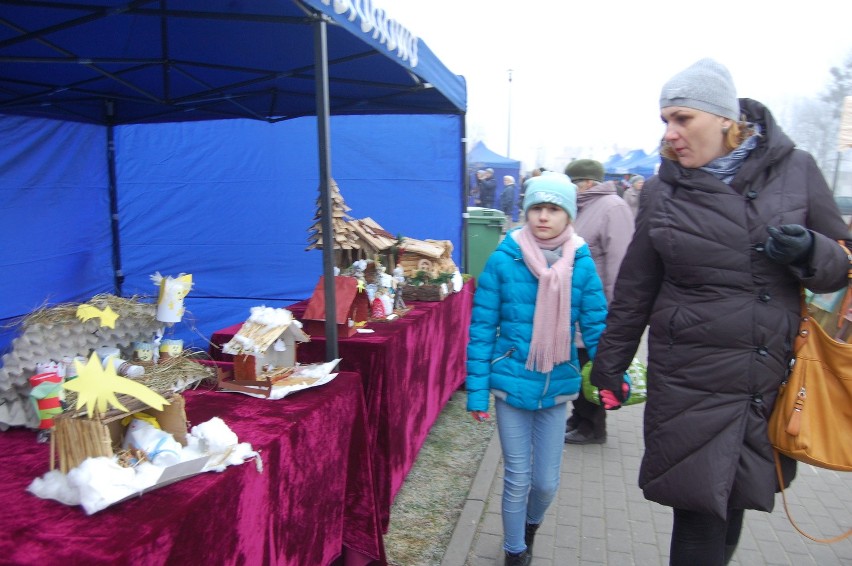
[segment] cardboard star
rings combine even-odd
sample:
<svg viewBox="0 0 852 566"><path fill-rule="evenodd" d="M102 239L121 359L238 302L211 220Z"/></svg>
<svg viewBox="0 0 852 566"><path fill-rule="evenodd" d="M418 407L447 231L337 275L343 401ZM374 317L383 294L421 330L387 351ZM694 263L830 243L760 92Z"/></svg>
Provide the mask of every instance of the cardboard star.
<svg viewBox="0 0 852 566"><path fill-rule="evenodd" d="M123 411L129 411L117 400L116 393L121 393L129 395L158 410L162 410L163 406L171 403L149 388L137 382L117 375L113 363L108 363L105 369L101 363L96 353L93 352L88 362L84 364L79 361L75 360L75 364L78 374L77 378L63 384L65 388L78 393L76 409L86 406L88 416L92 418L96 411L101 414L105 413L109 405Z"/></svg>
<svg viewBox="0 0 852 566"><path fill-rule="evenodd" d="M110 328L115 328L115 322L119 315L112 310L109 305L102 310L92 305L84 304L77 307L76 315L80 320L84 322L92 318L100 318L100 326L104 326Z"/></svg>

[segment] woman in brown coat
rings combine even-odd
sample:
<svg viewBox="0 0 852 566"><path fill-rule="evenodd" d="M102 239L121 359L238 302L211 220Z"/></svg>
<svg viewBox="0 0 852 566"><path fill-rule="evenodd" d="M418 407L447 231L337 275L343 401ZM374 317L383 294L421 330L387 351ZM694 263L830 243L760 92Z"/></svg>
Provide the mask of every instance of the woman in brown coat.
<svg viewBox="0 0 852 566"><path fill-rule="evenodd" d="M796 149L764 106L750 99L738 99L728 69L706 58L674 76L662 89L660 104L665 130L659 174L644 183L635 232L619 274L605 332L599 346L591 379L600 389L606 408L617 408L622 400L621 378L633 357L645 328L649 324L648 396L644 418L645 452L638 480L646 498L674 508L670 565L719 566L729 561L739 537L744 509L772 510L776 485L772 448L767 437L767 422L792 355L792 343L798 328L801 286L820 294L844 287L849 261L836 241L850 236L821 173L811 155ZM792 480L796 462L785 460L785 481Z"/></svg>

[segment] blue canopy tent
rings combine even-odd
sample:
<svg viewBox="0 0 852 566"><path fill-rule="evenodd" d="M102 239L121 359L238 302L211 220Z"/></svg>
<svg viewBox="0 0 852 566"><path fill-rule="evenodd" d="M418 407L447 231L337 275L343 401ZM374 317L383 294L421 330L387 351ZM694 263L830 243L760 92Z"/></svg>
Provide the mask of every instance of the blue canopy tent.
<svg viewBox="0 0 852 566"><path fill-rule="evenodd" d="M476 186L476 171L489 168L494 169L494 176L497 182L494 202L482 203L482 207L500 209L500 197L504 188L503 177L510 174L516 181L515 200L516 202L519 190L521 162L498 154L487 147L483 142L479 140L467 155L467 162L468 180L471 186ZM514 210L513 220L517 220L517 210Z"/></svg>
<svg viewBox="0 0 852 566"><path fill-rule="evenodd" d="M659 153L655 151L647 155L643 149L635 149L624 155L615 155L609 158L604 164L605 176L609 179L621 179L626 175L641 175L647 178L654 174L655 166L659 159Z"/></svg>
<svg viewBox="0 0 852 566"><path fill-rule="evenodd" d="M355 217L372 217L394 234L451 239L458 264L463 241L465 80L446 69L424 43L380 10L352 1L310 0L38 1L0 1L0 131L7 142L0 150L0 236L3 240L0 321L0 352L13 338L8 326L42 305L88 300L93 294L154 295L150 274L193 273L194 286L187 300L187 317L195 330L181 337L196 345L224 323L245 319L251 305L282 306L309 296L321 272L332 278L330 214L323 214L324 252L306 252L307 231L318 208L330 210L329 184L333 176ZM328 358L336 355L336 326L327 324ZM333 292L325 301L333 310Z"/></svg>

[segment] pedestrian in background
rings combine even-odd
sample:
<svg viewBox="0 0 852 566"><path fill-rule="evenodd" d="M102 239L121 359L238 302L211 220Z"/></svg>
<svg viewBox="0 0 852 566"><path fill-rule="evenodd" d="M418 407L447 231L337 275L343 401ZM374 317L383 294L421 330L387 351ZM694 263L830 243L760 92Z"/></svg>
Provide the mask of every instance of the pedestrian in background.
<svg viewBox="0 0 852 566"><path fill-rule="evenodd" d="M623 195L623 198L630 208L634 217L638 214L639 198L640 193L644 185L645 178L641 175L633 175L629 181L630 187L626 189Z"/></svg>
<svg viewBox="0 0 852 566"><path fill-rule="evenodd" d="M487 208L495 208L495 200L497 184L497 181L494 177L494 172L493 168L486 168L482 177L478 180L480 201L481 202L480 206Z"/></svg>
<svg viewBox="0 0 852 566"><path fill-rule="evenodd" d="M783 133L766 107L751 99L738 99L732 77L723 65L705 58L672 77L662 88L659 105L665 127L659 172L643 186L636 231L619 274L605 332L598 349L591 376L607 408L615 409L624 401L623 376L636 351L645 328L649 324L647 394L644 416L645 450L638 481L647 499L674 508L670 562L674 566L720 566L730 561L740 536L745 508L771 512L778 487L767 423L791 360L799 322L802 285L818 293L836 291L847 284L848 259L836 240L850 237L818 165ZM795 476L795 461L782 456L785 485Z"/></svg>
<svg viewBox="0 0 852 566"><path fill-rule="evenodd" d="M510 175L503 176L503 183L504 187L501 194L500 201L500 207L505 216L504 230L510 228L513 223L513 217L516 212L517 202L517 198L516 194L517 188L514 177Z"/></svg>
<svg viewBox="0 0 852 566"><path fill-rule="evenodd" d="M575 324L579 325L590 354L594 354L606 315L606 299L587 244L574 231L573 220L576 215L576 188L564 174L548 173L527 180L524 207L526 225L509 232L487 261L476 288L467 356L467 408L478 421L488 417L489 393L494 394L498 432L505 462L502 513L506 566L530 565L534 536L558 490L567 402L579 395L581 379L572 337Z"/></svg>
<svg viewBox="0 0 852 566"><path fill-rule="evenodd" d="M604 181L604 167L600 162L590 159L580 159L570 162L564 171L578 187L576 228L578 234L588 243L598 274L602 281L607 301L611 301L616 278L634 230L634 218L626 202L617 195L615 185L612 181ZM599 444L607 442L606 411L602 406L586 399L582 393L573 402L572 413L567 422L564 442L570 444ZM580 367L591 359L580 335L576 338Z"/></svg>

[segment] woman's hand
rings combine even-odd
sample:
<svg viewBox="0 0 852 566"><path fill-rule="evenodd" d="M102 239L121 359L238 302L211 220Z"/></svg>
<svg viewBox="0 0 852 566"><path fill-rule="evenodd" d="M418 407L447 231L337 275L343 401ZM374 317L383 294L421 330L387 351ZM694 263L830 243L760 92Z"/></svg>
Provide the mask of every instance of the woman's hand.
<svg viewBox="0 0 852 566"><path fill-rule="evenodd" d="M470 411L472 418L478 422L483 422L489 419L490 417L489 413L484 411Z"/></svg>
<svg viewBox="0 0 852 566"><path fill-rule="evenodd" d="M765 244L765 253L771 260L784 265L801 263L809 256L813 243L813 237L805 227L797 224L789 224L776 227L768 225L767 230L770 235Z"/></svg>

